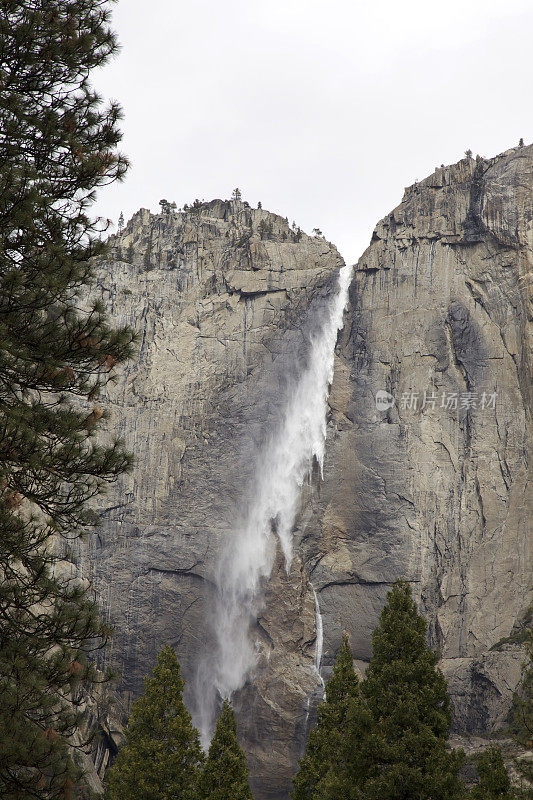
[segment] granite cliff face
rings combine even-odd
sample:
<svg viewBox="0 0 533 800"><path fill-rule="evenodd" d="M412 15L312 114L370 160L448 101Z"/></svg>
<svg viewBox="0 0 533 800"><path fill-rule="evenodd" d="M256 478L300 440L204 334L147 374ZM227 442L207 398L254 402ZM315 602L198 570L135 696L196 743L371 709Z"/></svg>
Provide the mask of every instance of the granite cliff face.
<svg viewBox="0 0 533 800"><path fill-rule="evenodd" d="M98 287L116 322L132 324L141 334L138 359L128 366L103 402L112 412L111 428L125 439L138 460L134 472L113 488L100 510L103 524L82 557L83 572L92 580L101 603L117 627L113 643L105 657L122 671L120 696L125 706L138 694L160 648L166 643L176 647L187 683L187 702L193 712L197 704L198 667L216 651L213 624L218 556L234 533L240 510L249 502L258 460L264 444L281 419L286 399L309 358L310 339L320 326L342 262L337 250L321 238L312 238L291 230L286 220L238 201L215 201L183 213L155 216L141 209L114 242L116 259L99 269ZM308 578L298 555L294 558L288 576L279 552L255 630L261 655L253 686L247 685L234 702L244 709L239 728L247 745L258 796L278 797L288 785L304 734L306 700L318 683L314 667L315 605Z"/></svg>
<svg viewBox="0 0 533 800"><path fill-rule="evenodd" d="M531 578L531 500L528 490L528 429L531 414L530 349L527 286L531 278L533 251L533 147L513 149L491 160L465 159L408 188L400 205L376 227L371 243L357 265L351 289L351 306L339 345L330 401L332 415L324 481L312 502L312 518L302 535L300 551L319 594L324 617L325 658L333 659L342 627L349 629L356 656L363 667L370 655L370 636L391 581L402 576L411 581L429 625L431 644L439 650L455 708L455 730L482 735L501 726L520 673L521 649L504 641L523 624ZM379 391L388 392L384 410L378 409L374 398Z"/></svg>
<svg viewBox="0 0 533 800"><path fill-rule="evenodd" d="M234 698L243 745L248 753L256 798L285 798L320 686L314 663L317 644L316 590L324 627L324 675L333 662L343 629L348 629L361 671L370 656L370 636L392 580L408 577L428 619L432 644L440 649L455 709L456 730L481 735L501 724L520 674L521 648L504 641L522 625L530 579L526 432L530 414L526 290L533 259L532 148L519 148L487 161L466 159L407 189L402 204L377 225L371 244L356 266L344 328L338 340L331 391L323 481L317 470L303 488L301 508L294 527L295 553L288 575L279 551L253 632L259 658L254 677ZM142 209L113 240L115 260L100 266L98 286L116 322L132 324L141 334L138 360L128 366L105 400L112 413L111 425L137 454L136 470L111 489L100 509L103 524L79 560L117 632L106 658L122 668L120 696L125 711L164 643L175 646L187 681L187 701L194 710L199 664L214 650L213 611L218 556L233 534L239 509L248 502L263 444L280 423L286 400L309 360L311 342L322 323L343 260L330 243L291 230L285 219L238 201L215 201L175 214L153 215ZM107 719L109 749L120 740ZM379 390L389 393L378 409L374 398Z"/></svg>

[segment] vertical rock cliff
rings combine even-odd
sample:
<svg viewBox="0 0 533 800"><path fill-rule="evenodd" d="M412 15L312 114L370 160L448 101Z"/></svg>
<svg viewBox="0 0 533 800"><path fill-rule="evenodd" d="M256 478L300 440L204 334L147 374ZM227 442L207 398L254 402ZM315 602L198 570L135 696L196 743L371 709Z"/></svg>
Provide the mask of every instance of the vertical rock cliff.
<svg viewBox="0 0 533 800"><path fill-rule="evenodd" d="M333 245L290 229L285 219L237 201L214 201L177 214L153 215L141 209L113 241L115 259L99 267L98 288L117 323L128 323L140 332L139 353L103 401L112 412L111 429L122 436L136 455L136 469L112 489L100 510L102 524L82 558L83 571L92 580L101 603L117 629L106 658L121 669L120 695L126 705L138 694L161 646L169 643L177 649L187 683L187 703L194 714L204 691L202 674L216 656L215 615L217 574L221 551L235 534L242 510L252 500L253 478L266 443L281 421L286 402L309 358L311 340L320 328L343 262ZM253 636L259 659L254 682L235 697L240 730L247 748L257 796L281 797L289 782L304 734L306 700L318 683L314 664L315 610L312 590L298 554L293 560L288 575L279 552L254 625Z"/></svg>
<svg viewBox="0 0 533 800"><path fill-rule="evenodd" d="M531 580L531 498L528 488L528 431L531 409L528 291L533 260L533 147L514 149L489 160L467 158L406 189L402 203L376 226L371 243L357 265L330 396L331 420L324 481L314 499L313 518L302 535L301 548L307 569L319 591L324 620L326 658L333 659L343 627L348 629L362 669L370 656L370 636L391 581L401 576L410 580L429 624L431 642L440 652L455 710L454 726L457 731L482 734L501 726L520 673L522 650L507 640L523 626ZM387 393L379 408L375 402L378 392Z"/></svg>
<svg viewBox="0 0 533 800"><path fill-rule="evenodd" d="M248 754L256 800L286 798L320 685L315 661L321 633L314 592L323 618L325 675L333 662L343 629L348 629L361 672L370 657L370 638L390 584L398 577L408 578L428 620L431 643L440 650L454 705L457 732L484 734L501 725L520 674L521 649L514 641L523 624L531 575L527 435L531 409L527 290L533 259L533 148L517 148L490 160L465 159L408 188L401 204L376 227L371 244L356 266L343 330L338 340L329 406L323 479L317 470L305 484L294 530L295 554L288 574L279 548L252 630L258 660L253 676L234 697L243 745ZM238 201L212 201L183 212L155 215L141 209L112 241L114 258L98 268L98 287L116 322L132 324L140 333L139 357L127 367L104 401L112 412L111 426L137 455L134 472L112 488L100 509L103 524L79 558L117 632L106 659L122 669L120 696L126 709L164 643L176 647L187 680L188 707L196 709L202 666L215 650L213 618L220 553L235 534L237 515L253 498L253 477L270 436L280 426L287 401L309 362L311 343L321 327L343 262L333 245L290 229L286 220Z"/></svg>

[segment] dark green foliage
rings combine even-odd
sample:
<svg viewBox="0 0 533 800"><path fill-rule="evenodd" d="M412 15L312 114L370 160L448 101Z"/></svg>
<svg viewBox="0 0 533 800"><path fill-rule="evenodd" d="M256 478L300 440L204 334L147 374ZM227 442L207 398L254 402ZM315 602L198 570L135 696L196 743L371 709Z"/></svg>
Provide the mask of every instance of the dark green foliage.
<svg viewBox="0 0 533 800"><path fill-rule="evenodd" d="M87 82L91 69L103 65L116 50L116 39L109 26L109 6L95 0L5 0L0 7L0 587L0 796L4 799L66 797L79 776L66 744L76 725L80 686L96 677L87 657L91 649L102 646L109 632L83 589L62 578L58 563L65 539L76 538L91 517L86 504L131 463L119 441L106 448L95 443L95 430L104 413L95 402L100 388L109 378L114 367L131 353L132 333L109 328L101 302L89 304L87 314L80 311L79 293L86 295L92 276L91 258L106 252L97 232L102 227L87 215L96 188L122 177L128 162L115 151L120 138L118 105L104 107Z"/></svg>
<svg viewBox="0 0 533 800"><path fill-rule="evenodd" d="M160 653L153 671L153 676L145 678L144 694L134 703L125 733L125 741L114 764L106 774L106 800L195 800L199 771L203 758L197 731L192 724L190 715L184 705L182 695L184 685L175 653L171 647L165 647Z"/></svg>
<svg viewBox="0 0 533 800"><path fill-rule="evenodd" d="M478 783L471 791L469 796L470 800L513 800L517 795L511 788L511 784L509 776L507 772L500 749L496 747L491 747L480 755L477 759L477 769L479 777Z"/></svg>
<svg viewBox="0 0 533 800"><path fill-rule="evenodd" d="M273 231L273 227L272 222L268 222L264 219L260 221L258 227L258 231L261 239L267 239L271 236Z"/></svg>
<svg viewBox="0 0 533 800"><path fill-rule="evenodd" d="M366 796L364 790L368 780L379 771L379 758L381 753L379 736L376 724L363 698L360 696L355 698L350 698L342 733L338 738L337 752L327 771L319 782L312 796L313 800L357 800Z"/></svg>
<svg viewBox="0 0 533 800"><path fill-rule="evenodd" d="M248 781L249 777L249 772L245 756L237 741L237 730L233 711L229 702L225 701L217 722L214 735L210 745L208 755L200 777L198 794L199 800L253 800Z"/></svg>
<svg viewBox="0 0 533 800"><path fill-rule="evenodd" d="M509 728L511 733L518 742L529 749L533 749L533 629L531 625L531 607L526 617L526 626L522 632L521 641L524 641L526 652L526 661L524 665L522 679L518 691L514 693L511 708L509 714Z"/></svg>
<svg viewBox="0 0 533 800"><path fill-rule="evenodd" d="M373 654L362 686L362 694L376 723L380 742L379 771L365 783L365 798L380 800L394 799L419 800L454 800L462 795L462 786L457 777L463 754L448 751L446 745L451 719L449 700L445 679L437 666L438 656L426 644L426 622L418 613L408 583L399 581L393 586L372 639Z"/></svg>
<svg viewBox="0 0 533 800"><path fill-rule="evenodd" d="M463 754L448 752L446 744L450 723L449 701L444 677L436 667L437 657L425 643L426 624L418 614L407 583L397 582L389 594L373 637L373 653L365 678L358 691L353 679L346 684L346 678L339 683L351 688L339 700L329 684L326 690L327 699L321 710L316 728L310 735L307 751L295 780L294 800L461 800L464 790L457 776ZM337 662L344 665L344 675L349 677L352 660L346 639ZM324 710L329 704L333 707L324 726Z"/></svg>
<svg viewBox="0 0 533 800"><path fill-rule="evenodd" d="M314 729L310 732L305 755L299 762L299 769L293 781L294 786L291 796L294 800L305 800L314 796L318 786L331 767L335 771L341 758L347 727L347 717L351 702L359 696L359 681L354 671L352 655L347 636L344 636L332 674L325 688L325 697L318 710L317 723Z"/></svg>
<svg viewBox="0 0 533 800"><path fill-rule="evenodd" d="M533 800L533 760L530 758L519 758L514 760L514 767L519 776L520 784L521 789L517 791L517 796L526 800Z"/></svg>
<svg viewBox="0 0 533 800"><path fill-rule="evenodd" d="M151 262L152 256L152 241L150 237L146 250L144 254L143 261L143 265L147 271L153 270L153 266Z"/></svg>
<svg viewBox="0 0 533 800"><path fill-rule="evenodd" d="M510 732L518 743L529 750L533 749L533 629L531 625L531 607L526 615L524 633L526 653L526 659L521 683L518 689L514 694L509 716L509 728ZM533 797L533 761L523 758L517 758L515 762L515 767L525 785L529 787L526 791L526 797Z"/></svg>
<svg viewBox="0 0 533 800"><path fill-rule="evenodd" d="M127 246L125 257L125 261L130 264L133 264L134 252L133 244L131 243Z"/></svg>

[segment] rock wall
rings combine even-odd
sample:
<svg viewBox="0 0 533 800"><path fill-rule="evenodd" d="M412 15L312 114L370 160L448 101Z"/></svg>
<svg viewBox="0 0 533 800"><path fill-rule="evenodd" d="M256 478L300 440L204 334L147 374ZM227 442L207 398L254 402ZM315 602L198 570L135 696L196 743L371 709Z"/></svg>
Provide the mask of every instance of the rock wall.
<svg viewBox="0 0 533 800"><path fill-rule="evenodd" d="M247 502L251 480L262 444L279 421L286 397L308 357L310 338L320 323L342 262L337 250L323 239L291 230L285 219L238 201L216 201L179 213L154 215L140 210L113 241L114 259L98 267L98 288L116 324L129 324L139 332L139 352L101 402L111 411L110 431L120 434L136 457L135 470L112 488L100 507L102 525L80 557L84 575L90 578L106 614L115 624L115 637L104 657L122 672L119 693L123 714L142 688L143 676L151 671L158 652L165 643L176 647L186 682L186 701L194 712L197 666L213 652L214 571L220 549L232 535L238 511ZM300 559L295 557L289 576L279 558L266 594L265 609L255 628L263 654L254 683L235 698L243 740L248 751L257 797L283 797L304 738L306 700L318 682L313 666L315 627L314 598Z"/></svg>
<svg viewBox="0 0 533 800"><path fill-rule="evenodd" d="M521 647L508 641L522 626L530 583L527 427L531 410L526 293L533 257L532 148L517 148L490 160L465 159L408 188L401 205L377 225L371 243L356 267L344 329L337 344L323 482L316 474L305 488L295 529L296 555L288 576L279 557L255 632L261 655L254 679L234 699L243 744L248 754L256 799L285 800L312 714L319 681L313 666L316 626L313 587L317 590L324 623L324 674L331 668L343 629L348 629L361 672L370 657L370 638L390 584L400 576L410 580L428 621L431 643L440 650L455 709L456 731L483 735L501 724L520 674ZM212 617L215 566L219 549L232 534L236 511L246 501L261 445L279 421L286 397L308 357L310 336L319 326L342 259L332 244L292 231L284 219L238 201L214 201L180 213L153 215L142 209L112 241L115 259L99 268L99 288L116 322L132 324L140 333L139 358L127 366L105 400L112 413L111 426L137 455L136 468L111 489L100 509L103 525L79 558L117 632L105 658L122 669L120 695L124 714L164 643L176 647L187 682L187 701L193 709L196 667L213 646ZM374 399L378 390L385 393L379 409ZM115 721L106 731L116 741Z"/></svg>
<svg viewBox="0 0 533 800"><path fill-rule="evenodd" d="M527 291L533 260L533 147L517 148L489 160L467 158L406 189L402 203L377 225L370 245L358 263L351 289L351 305L338 349L335 375L330 395L331 421L324 480L313 502L312 519L302 534L300 552L319 595L324 618L325 656L331 664L344 626L349 630L356 657L363 669L370 656L370 637L391 580L403 576L411 582L429 623L430 643L439 650L454 705L456 731L483 735L501 726L520 675L521 647L505 641L523 626L531 580L531 496L528 492L528 430L531 408ZM376 407L377 392L386 392L384 406Z"/></svg>

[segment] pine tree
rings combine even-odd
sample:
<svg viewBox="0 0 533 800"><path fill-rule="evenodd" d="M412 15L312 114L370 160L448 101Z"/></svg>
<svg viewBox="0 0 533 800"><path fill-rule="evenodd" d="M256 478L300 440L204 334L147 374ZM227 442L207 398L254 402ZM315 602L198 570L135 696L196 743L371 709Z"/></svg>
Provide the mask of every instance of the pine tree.
<svg viewBox="0 0 533 800"><path fill-rule="evenodd" d="M470 800L512 800L517 797L516 793L511 789L511 782L503 760L502 754L500 749L496 747L491 747L481 754L477 759L477 769L479 777L478 783L472 790L469 795Z"/></svg>
<svg viewBox="0 0 533 800"><path fill-rule="evenodd" d="M245 756L238 743L236 724L232 708L229 702L225 701L217 721L214 736L210 745L208 755L199 780L199 800L253 800L248 780L249 772Z"/></svg>
<svg viewBox="0 0 533 800"><path fill-rule="evenodd" d="M125 261L130 264L133 264L134 254L134 250L133 245L131 242L126 249Z"/></svg>
<svg viewBox="0 0 533 800"><path fill-rule="evenodd" d="M533 629L531 624L533 609L529 607L525 621L525 637L526 659L524 665L522 679L518 691L514 693L511 708L509 714L509 730L514 739L522 746L530 750L533 749ZM533 798L533 762L527 758L517 758L514 763L516 769L525 785L529 787L529 794Z"/></svg>
<svg viewBox="0 0 533 800"><path fill-rule="evenodd" d="M106 773L106 800L195 800L200 767L203 759L197 730L193 727L190 716L183 702L182 695L184 685L176 655L172 648L167 646L160 652L151 677L146 677L143 695L134 703L125 732L125 741L114 764Z"/></svg>
<svg viewBox="0 0 533 800"><path fill-rule="evenodd" d="M260 221L258 226L258 230L261 239L267 239L271 236L273 231L273 227L272 222L268 222L264 219Z"/></svg>
<svg viewBox="0 0 533 800"><path fill-rule="evenodd" d="M291 796L294 800L307 800L314 797L318 786L331 768L333 772L337 769L343 749L343 741L346 733L347 717L351 701L359 697L359 682L353 667L353 660L348 638L344 635L332 674L325 688L325 697L318 710L316 727L310 732L304 757L299 762L299 769L293 780L294 787Z"/></svg>
<svg viewBox="0 0 533 800"><path fill-rule="evenodd" d="M80 312L80 293L87 299L93 268L91 259L106 252L99 234L103 226L87 215L96 188L123 177L128 161L115 150L122 135L117 127L121 111L115 103L106 108L89 85L89 71L104 64L116 50L116 39L109 25L110 9L99 0L5 0L0 7L0 606L0 796L5 800L65 797L81 775L68 750L78 718L79 688L96 677L88 657L91 649L102 646L109 632L84 588L62 578L58 562L65 550L59 542L78 537L91 517L86 504L131 463L118 441L105 448L95 443L95 431L104 414L95 399L115 366L131 353L131 332L109 328L101 302L89 303L87 313Z"/></svg>
<svg viewBox="0 0 533 800"><path fill-rule="evenodd" d="M150 234L150 238L143 257L143 265L147 271L153 270L153 266L151 262L152 256L152 239Z"/></svg>
<svg viewBox="0 0 533 800"><path fill-rule="evenodd" d="M121 210L118 220L118 231L121 232L124 227L124 218L123 213Z"/></svg>
<svg viewBox="0 0 533 800"><path fill-rule="evenodd" d="M463 789L457 775L462 759L462 753L448 751L446 743L451 721L450 705L445 679L436 665L438 657L426 643L426 622L418 613L408 583L400 581L393 586L372 637L373 654L360 690L377 725L379 754L376 774L365 781L363 797L368 800L451 800L461 797Z"/></svg>
<svg viewBox="0 0 533 800"><path fill-rule="evenodd" d="M311 796L315 800L360 800L365 796L363 790L368 780L377 773L379 766L380 747L376 724L363 698L360 696L355 698L350 698L342 735L339 740L335 757L317 784Z"/></svg>

